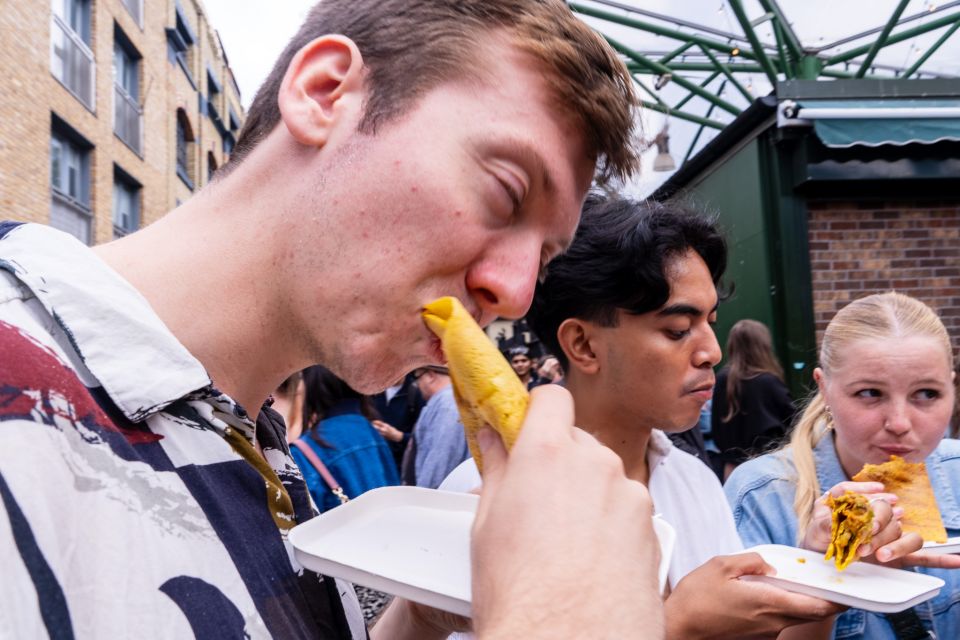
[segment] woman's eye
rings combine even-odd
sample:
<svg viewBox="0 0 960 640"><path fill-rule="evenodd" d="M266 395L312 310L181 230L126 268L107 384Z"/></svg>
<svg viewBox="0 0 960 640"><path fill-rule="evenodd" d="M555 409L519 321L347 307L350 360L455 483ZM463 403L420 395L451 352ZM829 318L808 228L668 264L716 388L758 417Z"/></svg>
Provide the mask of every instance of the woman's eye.
<svg viewBox="0 0 960 640"><path fill-rule="evenodd" d="M941 395L939 391L934 389L922 389L915 392L919 397L924 400L934 400L940 397Z"/></svg>
<svg viewBox="0 0 960 640"><path fill-rule="evenodd" d="M876 389L864 389L857 391L855 395L862 398L879 398L881 395L880 391Z"/></svg>

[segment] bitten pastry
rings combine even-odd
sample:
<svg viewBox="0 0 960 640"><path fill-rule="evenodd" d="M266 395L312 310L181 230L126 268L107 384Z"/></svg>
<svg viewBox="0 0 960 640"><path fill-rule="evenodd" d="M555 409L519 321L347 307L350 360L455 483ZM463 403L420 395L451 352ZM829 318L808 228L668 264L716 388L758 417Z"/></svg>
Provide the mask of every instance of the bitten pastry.
<svg viewBox="0 0 960 640"><path fill-rule="evenodd" d="M904 510L901 526L904 532L916 532L926 541L942 543L947 541L947 535L926 469L924 462L909 463L899 456L891 455L890 460L879 465L867 464L853 477L854 481L862 482L873 481L883 483L885 491L894 494L898 497L897 506Z"/></svg>
<svg viewBox="0 0 960 640"><path fill-rule="evenodd" d="M529 393L508 362L493 344L473 318L455 297L444 297L427 304L422 314L426 324L440 338L442 348L447 359L455 398L465 429L467 441L478 468L482 474L482 458L476 439L477 430L488 424L500 434L508 450L512 447L519 433L529 402Z"/></svg>
<svg viewBox="0 0 960 640"><path fill-rule="evenodd" d="M831 495L827 495L827 504L832 510L831 540L825 555L825 560L833 558L837 569L842 571L857 559L857 552L860 547L870 541L872 534L873 512L866 497L860 494L848 491L843 495L835 498Z"/></svg>

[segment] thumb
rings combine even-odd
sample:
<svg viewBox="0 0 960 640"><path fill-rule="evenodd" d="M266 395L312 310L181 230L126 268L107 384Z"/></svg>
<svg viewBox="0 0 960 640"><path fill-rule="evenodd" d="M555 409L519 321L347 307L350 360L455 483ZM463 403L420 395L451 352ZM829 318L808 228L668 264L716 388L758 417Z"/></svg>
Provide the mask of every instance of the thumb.
<svg viewBox="0 0 960 640"><path fill-rule="evenodd" d="M507 452L504 444L498 433L488 426L484 426L477 432L477 442L482 456L483 466L483 486L481 494L481 510L484 501L483 496L495 494L501 482L507 466Z"/></svg>
<svg viewBox="0 0 960 640"><path fill-rule="evenodd" d="M739 577L745 575L776 575L776 569L771 565L765 562L762 557L757 553L753 552L751 553L745 553L728 556L728 560L732 561L728 566L730 577Z"/></svg>

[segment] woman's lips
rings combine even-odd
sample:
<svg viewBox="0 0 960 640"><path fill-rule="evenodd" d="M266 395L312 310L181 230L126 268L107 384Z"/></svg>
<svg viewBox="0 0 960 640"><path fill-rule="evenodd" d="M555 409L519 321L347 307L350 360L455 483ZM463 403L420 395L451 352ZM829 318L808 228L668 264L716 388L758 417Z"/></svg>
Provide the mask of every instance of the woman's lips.
<svg viewBox="0 0 960 640"><path fill-rule="evenodd" d="M890 455L896 455L902 457L904 457L912 453L915 450L911 447L900 445L877 445L878 450L879 449L889 456Z"/></svg>

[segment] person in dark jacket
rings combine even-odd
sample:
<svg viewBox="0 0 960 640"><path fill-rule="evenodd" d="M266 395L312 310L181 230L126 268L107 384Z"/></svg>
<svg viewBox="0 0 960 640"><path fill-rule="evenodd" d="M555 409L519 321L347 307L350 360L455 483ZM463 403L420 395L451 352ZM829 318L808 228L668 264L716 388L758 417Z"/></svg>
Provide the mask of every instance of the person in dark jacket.
<svg viewBox="0 0 960 640"><path fill-rule="evenodd" d="M403 435L399 441L387 440L393 454L399 472L403 456L415 424L425 403L412 374L407 374L396 383L382 392L371 396L373 408L376 415L373 424L380 431L380 424L386 423L400 431Z"/></svg>
<svg viewBox="0 0 960 640"><path fill-rule="evenodd" d="M726 349L728 364L718 372L712 403L712 435L724 464L724 479L741 463L778 445L786 434L795 412L795 408L784 380L782 368L773 352L771 334L765 325L755 320L745 319L735 323L729 334Z"/></svg>

